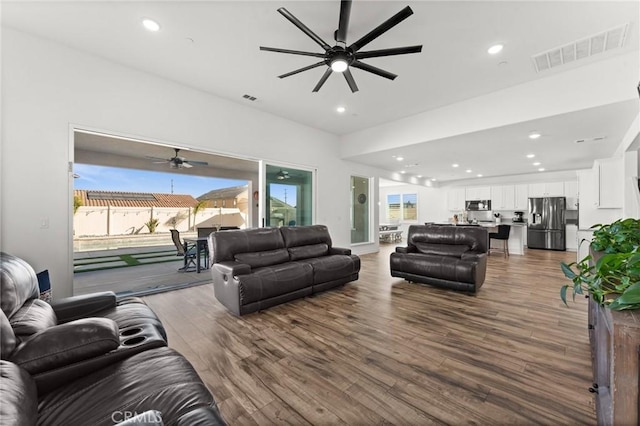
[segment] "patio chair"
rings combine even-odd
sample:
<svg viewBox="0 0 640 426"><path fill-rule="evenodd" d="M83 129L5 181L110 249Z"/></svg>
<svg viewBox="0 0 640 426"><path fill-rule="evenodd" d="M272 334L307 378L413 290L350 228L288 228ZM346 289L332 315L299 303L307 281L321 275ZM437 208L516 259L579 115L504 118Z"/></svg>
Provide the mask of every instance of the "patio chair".
<svg viewBox="0 0 640 426"><path fill-rule="evenodd" d="M196 268L196 258L197 254L195 244L189 247L186 243L181 240L179 231L175 229L170 229L172 238L177 250L177 256L183 257L184 261L184 266L178 269L182 271L187 271L191 267Z"/></svg>

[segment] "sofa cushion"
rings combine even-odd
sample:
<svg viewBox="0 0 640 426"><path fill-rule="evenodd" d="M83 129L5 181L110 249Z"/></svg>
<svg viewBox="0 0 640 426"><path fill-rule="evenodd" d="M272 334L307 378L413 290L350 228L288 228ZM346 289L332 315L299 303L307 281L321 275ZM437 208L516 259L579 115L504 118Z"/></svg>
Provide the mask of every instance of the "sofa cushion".
<svg viewBox="0 0 640 426"><path fill-rule="evenodd" d="M218 232L210 234L208 240L212 264L226 261L234 261L234 254L241 253L259 252L279 249L285 247L279 228L258 228L246 230Z"/></svg>
<svg viewBox="0 0 640 426"><path fill-rule="evenodd" d="M328 229L325 225L312 225L310 226L303 226L283 227L279 228L285 244L287 248L309 245L320 244L324 243L330 248L332 244Z"/></svg>
<svg viewBox="0 0 640 426"><path fill-rule="evenodd" d="M241 305L255 302L299 290L308 287L310 288L313 282L313 269L309 264L288 262L281 264L255 269L251 274L245 275L240 275L236 278L240 281Z"/></svg>
<svg viewBox="0 0 640 426"><path fill-rule="evenodd" d="M293 247L288 249L292 261L304 259L311 258L319 257L328 255L329 250L329 246L324 243L319 244L307 245L297 247Z"/></svg>
<svg viewBox="0 0 640 426"><path fill-rule="evenodd" d="M359 257L352 255L348 256L344 255L332 255L330 256L325 256L300 260L299 263L306 263L312 266L313 270L313 284L319 284L348 277L359 272L360 266L360 261Z"/></svg>
<svg viewBox="0 0 640 426"><path fill-rule="evenodd" d="M390 259L390 264L391 270L401 271L406 273L445 280L475 284L476 278L476 269L478 262L457 259L452 257L412 253L402 254L392 253Z"/></svg>
<svg viewBox="0 0 640 426"><path fill-rule="evenodd" d="M425 254L440 255L456 257L460 258L463 254L469 251L470 247L467 245L445 244L440 244L426 243L416 242L415 245L419 253Z"/></svg>
<svg viewBox="0 0 640 426"><path fill-rule="evenodd" d="M2 385L0 387L0 424L5 425L18 425L23 426L36 425L38 415L37 398L37 392L35 383L31 376L24 370L12 363L7 361L0 361L0 376Z"/></svg>
<svg viewBox="0 0 640 426"><path fill-rule="evenodd" d="M475 226L449 226L411 225L409 228L407 241L409 246L417 246L418 243L464 245L468 247L470 251L481 253L486 253L488 249L488 233L486 228Z"/></svg>
<svg viewBox="0 0 640 426"><path fill-rule="evenodd" d="M29 336L51 327L57 325L57 318L51 306L45 301L38 299L31 299L24 304L9 320L16 336L21 337Z"/></svg>
<svg viewBox="0 0 640 426"><path fill-rule="evenodd" d="M283 263L289 261L289 252L283 248L281 249L264 251L245 253L239 253L234 255L235 261L242 263L247 264L253 268L258 268Z"/></svg>
<svg viewBox="0 0 640 426"><path fill-rule="evenodd" d="M178 418L190 411L202 407L214 406L215 402L204 384L188 361L182 356L170 348L163 347L145 351L119 362L100 369L92 373L61 386L54 391L40 396L38 424L42 426L51 425L112 425L123 418L117 416L129 413L141 413L151 410L158 410L162 412L162 419L165 425L175 424Z"/></svg>
<svg viewBox="0 0 640 426"><path fill-rule="evenodd" d="M5 253L0 253L0 264L2 267L0 270L0 307L7 317L10 318L27 300L39 298L39 288L35 271L28 263L21 259L12 255Z"/></svg>
<svg viewBox="0 0 640 426"><path fill-rule="evenodd" d="M17 340L12 328L4 312L0 311L0 359L9 359L12 353L15 349L19 343Z"/></svg>

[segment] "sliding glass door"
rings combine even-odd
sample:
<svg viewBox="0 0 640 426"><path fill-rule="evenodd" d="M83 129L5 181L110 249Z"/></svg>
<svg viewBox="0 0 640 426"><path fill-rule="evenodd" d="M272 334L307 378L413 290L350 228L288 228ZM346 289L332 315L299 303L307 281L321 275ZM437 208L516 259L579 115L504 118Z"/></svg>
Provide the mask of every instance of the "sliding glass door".
<svg viewBox="0 0 640 426"><path fill-rule="evenodd" d="M313 204L314 171L261 163L261 186L264 192L261 202L260 214L263 226L270 227L305 225L312 225L314 213Z"/></svg>

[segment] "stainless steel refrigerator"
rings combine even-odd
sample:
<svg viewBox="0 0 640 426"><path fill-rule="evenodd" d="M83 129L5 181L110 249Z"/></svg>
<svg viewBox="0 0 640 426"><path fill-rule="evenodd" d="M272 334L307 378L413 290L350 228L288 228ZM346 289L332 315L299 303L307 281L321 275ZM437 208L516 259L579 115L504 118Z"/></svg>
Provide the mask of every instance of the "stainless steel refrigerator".
<svg viewBox="0 0 640 426"><path fill-rule="evenodd" d="M566 225L565 221L566 197L545 197L543 198L529 198L529 211L527 241L527 247L531 248L555 250L566 250Z"/></svg>

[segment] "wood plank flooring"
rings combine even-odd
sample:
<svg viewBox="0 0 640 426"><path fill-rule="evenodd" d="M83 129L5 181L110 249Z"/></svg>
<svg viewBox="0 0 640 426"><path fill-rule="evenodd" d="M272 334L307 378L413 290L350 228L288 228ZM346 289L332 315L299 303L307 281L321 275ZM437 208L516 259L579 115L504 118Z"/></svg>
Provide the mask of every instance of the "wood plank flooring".
<svg viewBox="0 0 640 426"><path fill-rule="evenodd" d="M167 328L170 345L188 358L214 394L225 419L230 425L303 424L387 424L410 425L449 424L503 425L528 424L595 424L594 400L587 390L592 381L587 329L586 299L577 299L566 308L559 299L559 287L565 283L558 262L575 260L575 253L528 250L525 256L490 256L486 282L476 296L390 278L388 257L394 246L385 245L378 254L363 255L360 279L343 287L240 318L234 316L215 300L211 284L145 297Z"/></svg>

